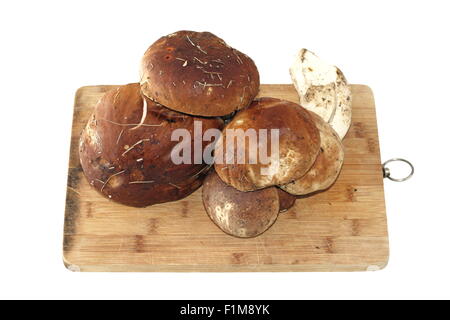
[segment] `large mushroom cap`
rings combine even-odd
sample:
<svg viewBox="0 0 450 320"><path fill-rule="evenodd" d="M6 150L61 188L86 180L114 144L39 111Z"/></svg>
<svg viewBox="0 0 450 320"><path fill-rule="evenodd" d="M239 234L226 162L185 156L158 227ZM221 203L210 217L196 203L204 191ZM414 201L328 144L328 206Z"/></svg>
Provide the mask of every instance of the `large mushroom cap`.
<svg viewBox="0 0 450 320"><path fill-rule="evenodd" d="M228 184L241 191L250 191L276 185L286 184L303 176L312 166L319 152L320 146L320 137L319 132L309 112L295 103L272 98L262 98L254 101L248 108L241 110L225 128L221 137L218 141L215 148L216 157L215 168L221 179ZM252 131L256 134L256 139L248 138L243 135L251 135ZM268 154L267 159L263 159L262 155ZM274 146L278 141L278 152ZM263 132L268 132L265 140ZM245 157L243 164L239 159ZM237 134L238 138L234 139Z"/></svg>
<svg viewBox="0 0 450 320"><path fill-rule="evenodd" d="M151 45L145 53L141 62L141 78L142 92L148 97L174 110L188 114L204 116L223 116L248 106L259 91L259 75L256 65L248 56L229 46L220 38L209 32L180 31L161 38Z"/></svg>
<svg viewBox="0 0 450 320"><path fill-rule="evenodd" d="M176 129L185 129L194 137L194 121L201 121L203 131L212 128L221 128L224 122L217 118L200 118L192 117L169 110L140 95L140 84L129 84L107 92L98 103L95 110L81 136L79 148L80 160L85 174L89 182L106 197L123 204L139 207L147 206L152 204L177 200L187 196L201 185L203 175L207 169L205 164L175 164L172 160L171 153L178 141L171 141L172 132ZM203 142L201 147L205 148L208 142Z"/></svg>

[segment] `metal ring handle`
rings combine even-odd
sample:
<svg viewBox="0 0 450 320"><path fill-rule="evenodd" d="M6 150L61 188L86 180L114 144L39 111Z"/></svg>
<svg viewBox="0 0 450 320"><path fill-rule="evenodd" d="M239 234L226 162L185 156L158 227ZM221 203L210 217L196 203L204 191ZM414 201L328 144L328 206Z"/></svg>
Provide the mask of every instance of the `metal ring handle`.
<svg viewBox="0 0 450 320"><path fill-rule="evenodd" d="M401 158L394 158L389 160L388 160L382 164L383 173L383 177L386 178L390 179L391 181L400 182L406 181L412 177L414 173L414 167L411 162ZM403 178L395 178L391 177L391 173L389 168L386 165L392 162L403 162L409 165L411 169L411 171L409 175Z"/></svg>

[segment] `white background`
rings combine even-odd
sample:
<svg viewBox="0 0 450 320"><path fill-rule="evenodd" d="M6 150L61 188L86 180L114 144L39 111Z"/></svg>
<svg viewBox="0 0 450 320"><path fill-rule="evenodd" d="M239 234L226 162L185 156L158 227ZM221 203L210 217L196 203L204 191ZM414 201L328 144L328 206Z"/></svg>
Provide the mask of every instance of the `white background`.
<svg viewBox="0 0 450 320"><path fill-rule="evenodd" d="M0 190L0 298L236 298L450 298L449 211L449 110L450 106L449 89L449 1L230 1L172 1L2 1L0 5ZM181 29L213 32L254 59L260 71L262 83L290 83L288 68L296 51L302 47L310 48L323 58L340 66L351 83L362 83L372 87L376 100L382 159L400 156L411 160L416 165L416 175L406 183L385 182L386 200L389 224L391 255L388 267L384 271L365 273L320 273L142 274L82 274L68 272L62 264L62 237L66 179L73 100L77 87L93 84L120 84L138 81L138 62L145 49L159 37Z"/></svg>

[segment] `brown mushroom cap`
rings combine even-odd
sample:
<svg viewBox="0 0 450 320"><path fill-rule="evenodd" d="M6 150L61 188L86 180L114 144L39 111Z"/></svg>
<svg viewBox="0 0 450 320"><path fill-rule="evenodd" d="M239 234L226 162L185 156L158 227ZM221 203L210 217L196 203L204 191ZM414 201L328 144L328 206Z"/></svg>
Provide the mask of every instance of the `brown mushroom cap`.
<svg viewBox="0 0 450 320"><path fill-rule="evenodd" d="M334 183L338 176L342 167L344 160L344 148L340 138L334 129L319 116L311 112L311 114L320 132L321 146L319 154L315 162L309 171L305 175L291 183L281 186L282 189L294 195L305 195L314 192L327 189Z"/></svg>
<svg viewBox="0 0 450 320"><path fill-rule="evenodd" d="M169 108L184 113L203 116L223 116L248 106L259 91L259 74L256 66L250 58L237 50L230 47L221 39L211 33L207 32L180 31L161 38L151 45L145 53L141 62L141 84L143 94Z"/></svg>
<svg viewBox="0 0 450 320"><path fill-rule="evenodd" d="M264 232L276 221L280 207L277 188L273 187L251 192L241 192L226 184L221 180L213 169L204 181L202 194L204 207L207 213L214 223L224 232L237 237L245 238L258 236Z"/></svg>
<svg viewBox="0 0 450 320"><path fill-rule="evenodd" d="M215 169L222 180L240 191L251 191L271 186L285 184L302 177L312 166L319 152L320 146L320 137L319 132L309 112L295 103L272 98L262 98L254 101L248 108L241 110L225 128L215 147L216 160ZM234 143L234 148L229 148L227 139L232 140L230 133L239 129L244 132L251 128L258 133L260 129L267 129L268 155L272 157L270 163L264 163L258 155L258 161L252 164L250 160L250 139L246 139L246 143ZM279 129L279 161L274 157L275 153L269 152L272 148L271 142L271 129ZM245 164L237 163L238 155L245 155ZM259 154L262 145L265 149L265 144L253 144ZM258 134L258 141L261 141L262 134ZM229 161L230 156L234 156L234 161Z"/></svg>
<svg viewBox="0 0 450 320"><path fill-rule="evenodd" d="M279 200L280 207L279 212L284 212L288 210L292 207L293 207L295 203L297 198L289 193L282 190L283 189L277 188Z"/></svg>
<svg viewBox="0 0 450 320"><path fill-rule="evenodd" d="M85 175L90 183L106 197L123 204L139 207L143 207L148 205L181 199L194 191L201 185L203 177L207 168L205 164L173 164L171 157L171 151L178 141L171 141L172 130L184 128L193 136L194 126L194 121L201 121L203 132L209 128L219 128L223 127L223 120L216 118L197 118L178 113L165 108L140 95L140 84L129 84L108 92L100 99L95 110L81 136L79 149L80 159ZM210 142L202 142L203 148Z"/></svg>

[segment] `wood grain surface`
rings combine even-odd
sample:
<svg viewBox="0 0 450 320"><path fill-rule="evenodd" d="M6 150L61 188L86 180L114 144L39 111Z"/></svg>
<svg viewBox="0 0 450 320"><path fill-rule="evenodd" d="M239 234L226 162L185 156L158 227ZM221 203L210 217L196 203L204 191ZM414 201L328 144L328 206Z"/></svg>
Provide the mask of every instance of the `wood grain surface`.
<svg viewBox="0 0 450 320"><path fill-rule="evenodd" d="M261 236L250 239L238 239L225 234L212 223L203 209L201 198L201 189L183 200L137 209L117 204L104 198L90 186L84 176L79 162L77 149L79 136L98 99L108 90L117 86L89 86L80 88L76 93L74 110L65 217L63 253L65 266L72 271L280 271L375 271L386 267L389 255L388 236L374 99L370 88L363 85L352 85L353 99L353 124L344 141L346 154L343 169L337 181L329 190L299 199L293 208L281 214L274 226ZM298 102L298 95L292 85L261 85L260 96L268 96Z"/></svg>

